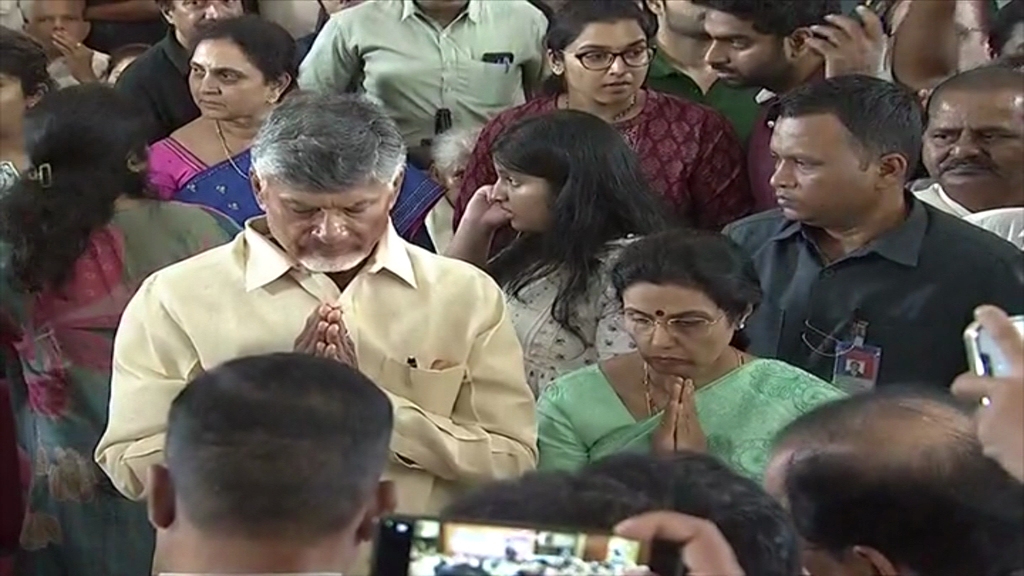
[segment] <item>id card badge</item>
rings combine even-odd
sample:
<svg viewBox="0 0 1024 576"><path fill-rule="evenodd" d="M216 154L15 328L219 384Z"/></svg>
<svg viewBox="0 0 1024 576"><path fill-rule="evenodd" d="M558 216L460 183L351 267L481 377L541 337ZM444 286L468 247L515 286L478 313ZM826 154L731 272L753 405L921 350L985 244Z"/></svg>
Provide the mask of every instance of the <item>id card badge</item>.
<svg viewBox="0 0 1024 576"><path fill-rule="evenodd" d="M833 375L833 384L851 394L873 391L876 385L881 361L882 352L881 348L865 344L865 338L867 326L867 322L858 322L854 328L854 340L838 341L835 349L843 352L836 354Z"/></svg>

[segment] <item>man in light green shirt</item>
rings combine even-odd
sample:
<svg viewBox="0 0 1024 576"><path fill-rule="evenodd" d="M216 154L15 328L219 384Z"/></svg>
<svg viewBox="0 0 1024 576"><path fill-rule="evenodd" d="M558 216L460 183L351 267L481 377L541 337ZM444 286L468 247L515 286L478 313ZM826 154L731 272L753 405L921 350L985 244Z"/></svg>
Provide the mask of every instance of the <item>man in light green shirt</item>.
<svg viewBox="0 0 1024 576"><path fill-rule="evenodd" d="M304 90L363 91L380 101L397 123L410 148L427 146L436 133L449 128L476 128L498 113L522 102L539 87L545 68L542 43L548 22L542 12L525 0L374 0L337 13L324 28L300 68L299 84Z"/></svg>

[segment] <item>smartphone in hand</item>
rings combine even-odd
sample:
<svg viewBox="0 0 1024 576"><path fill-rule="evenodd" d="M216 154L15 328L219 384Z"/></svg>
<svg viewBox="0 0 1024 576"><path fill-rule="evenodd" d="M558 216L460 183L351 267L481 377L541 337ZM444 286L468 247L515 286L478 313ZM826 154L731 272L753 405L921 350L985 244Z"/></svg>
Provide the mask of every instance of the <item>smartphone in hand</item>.
<svg viewBox="0 0 1024 576"><path fill-rule="evenodd" d="M632 540L609 534L585 533L574 529L449 520L430 517L394 516L380 521L374 552L372 576L488 576L492 574L518 574L529 575L566 574L614 576L626 576L647 570L660 576L680 576L682 569L678 544L657 541L647 542Z"/></svg>
<svg viewBox="0 0 1024 576"><path fill-rule="evenodd" d="M980 376L1006 377L1010 376L1009 363L1005 355L981 324L973 321L964 332L964 338L969 364L971 371ZM1011 317L1010 319L1017 331L1024 338L1024 315Z"/></svg>

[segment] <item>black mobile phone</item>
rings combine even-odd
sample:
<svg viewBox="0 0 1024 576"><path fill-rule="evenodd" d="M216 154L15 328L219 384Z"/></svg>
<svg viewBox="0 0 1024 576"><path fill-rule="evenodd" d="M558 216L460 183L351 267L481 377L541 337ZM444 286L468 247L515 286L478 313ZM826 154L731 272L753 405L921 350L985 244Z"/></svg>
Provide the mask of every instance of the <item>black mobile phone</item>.
<svg viewBox="0 0 1024 576"><path fill-rule="evenodd" d="M486 576L504 574L515 574L523 576L543 576L548 574L609 575L618 576L642 566L661 576L683 576L679 545L660 541L642 542L605 534L584 533L574 529L463 521L430 517L394 516L380 521L374 552L372 576Z"/></svg>

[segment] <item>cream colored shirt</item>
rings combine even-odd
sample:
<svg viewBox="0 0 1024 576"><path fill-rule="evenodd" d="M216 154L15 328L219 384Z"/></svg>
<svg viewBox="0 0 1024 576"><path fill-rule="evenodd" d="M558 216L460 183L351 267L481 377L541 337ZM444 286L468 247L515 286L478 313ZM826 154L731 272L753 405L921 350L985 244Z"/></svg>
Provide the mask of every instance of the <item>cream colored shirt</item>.
<svg viewBox="0 0 1024 576"><path fill-rule="evenodd" d="M526 0L470 0L467 10L445 28L419 11L413 0L374 0L336 13L322 30L300 69L299 84L303 89L345 91L361 89L381 103L395 120L410 146L420 146L421 140L434 138L435 114L441 109L450 109L454 128L477 128L501 111L524 102L524 90L536 91L544 73L542 41L547 25L545 16ZM508 65L483 61L489 55L512 54L512 63Z"/></svg>
<svg viewBox="0 0 1024 576"><path fill-rule="evenodd" d="M96 459L122 493L135 500L143 496L148 466L162 461L170 402L195 376L226 361L248 355L289 351L311 312L322 302L340 305L356 349L360 369L388 394L396 411L391 461L385 476L396 483L400 512L413 514L436 513L459 491L488 480L518 476L534 467L537 458L534 400L525 380L522 354L499 287L485 274L467 263L440 257L406 243L391 228L366 267L343 292L325 275L301 272L277 245L267 238L264 219L256 219L231 242L149 276L125 310L115 340L108 428L96 448Z"/></svg>

